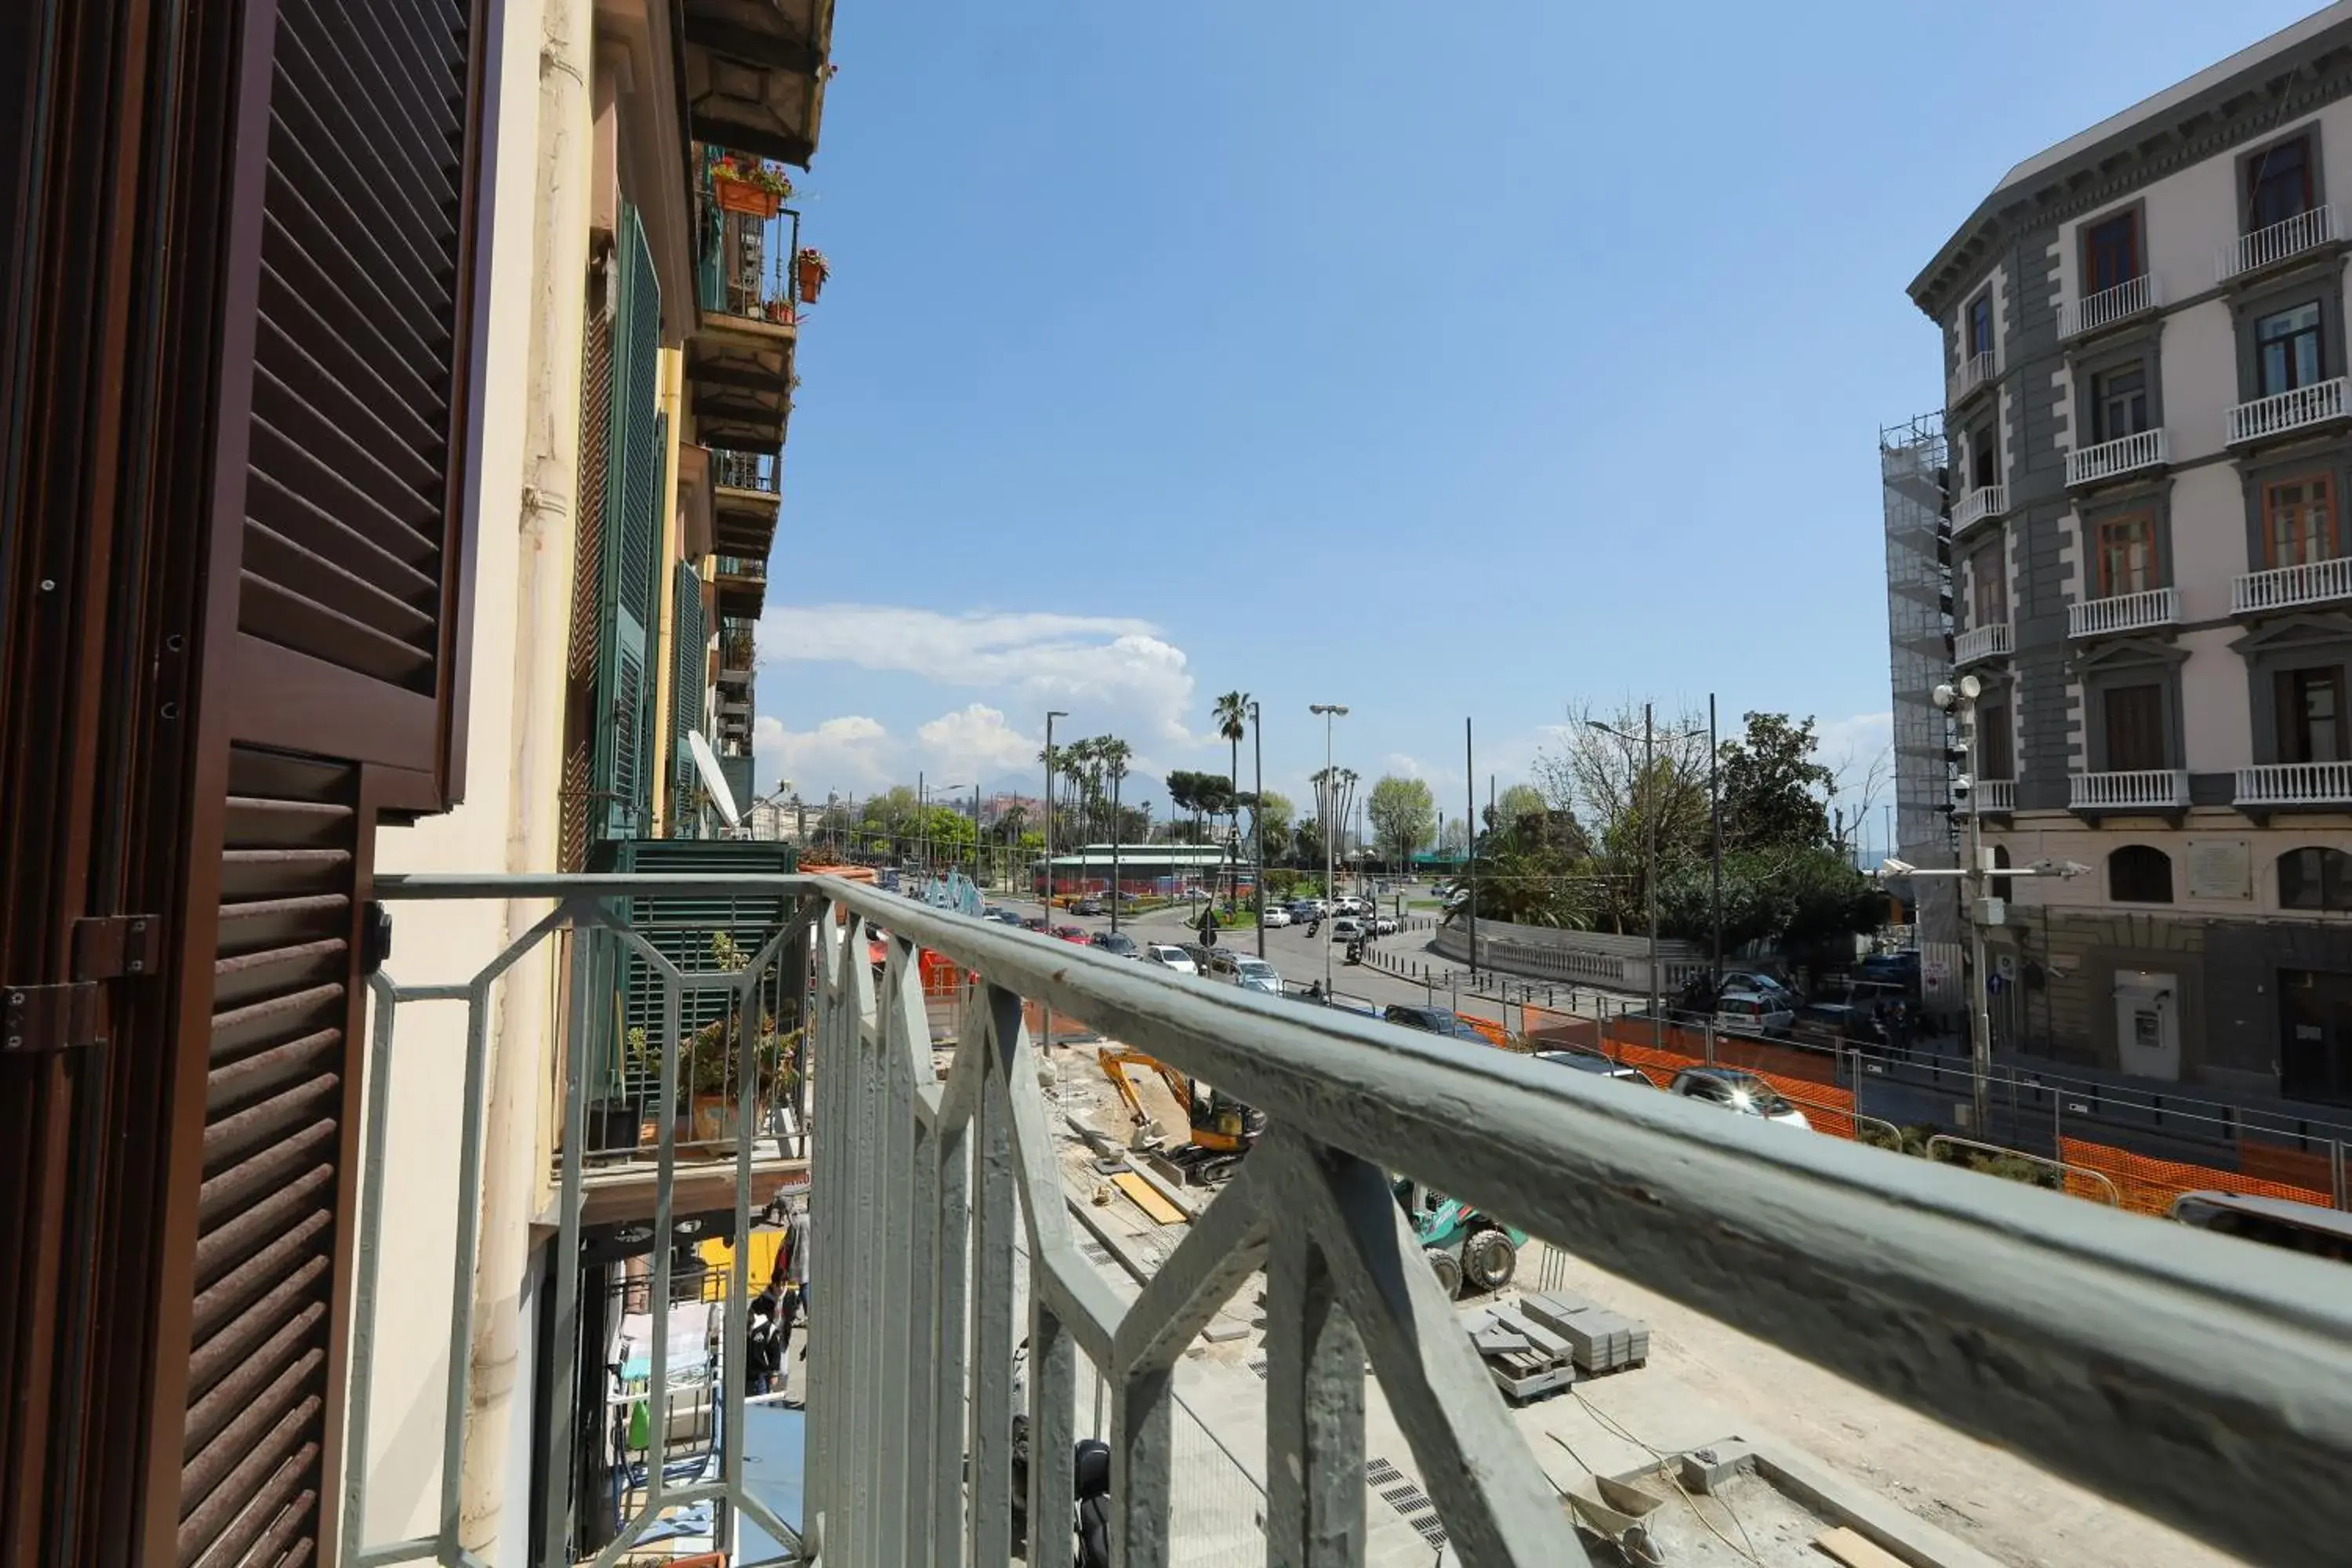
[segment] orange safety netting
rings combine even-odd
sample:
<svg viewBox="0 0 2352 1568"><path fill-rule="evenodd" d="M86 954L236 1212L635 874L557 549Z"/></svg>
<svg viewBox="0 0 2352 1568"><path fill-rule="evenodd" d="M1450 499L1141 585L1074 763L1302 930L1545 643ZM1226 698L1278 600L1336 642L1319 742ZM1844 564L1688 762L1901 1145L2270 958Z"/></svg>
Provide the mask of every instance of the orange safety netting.
<svg viewBox="0 0 2352 1568"><path fill-rule="evenodd" d="M2327 1154L2255 1142L2245 1142L2241 1144L2239 1169L2247 1177L2326 1192L2334 1190L2334 1173Z"/></svg>
<svg viewBox="0 0 2352 1568"><path fill-rule="evenodd" d="M2068 1166L2099 1173L2114 1182L2122 1207L2147 1214L2168 1215L2175 1199L2189 1191L2218 1191L2329 1206L2333 1203L2328 1190L2269 1180L2200 1164L2145 1157L2114 1146L2061 1137L2062 1158ZM2105 1202L2108 1194L2098 1181L2070 1169L2065 1178L2067 1191L2076 1195Z"/></svg>
<svg viewBox="0 0 2352 1568"><path fill-rule="evenodd" d="M1714 1042L1715 1064L1745 1068L1768 1078L1788 1079L1826 1088L1837 1085L1835 1056L1717 1031ZM1704 1061L1708 1045L1705 1032L1663 1024L1656 1026L1657 1045ZM1615 1042L1652 1046L1653 1026L1645 1019L1620 1018L1607 1026L1607 1037Z"/></svg>
<svg viewBox="0 0 2352 1568"><path fill-rule="evenodd" d="M1851 1141L1856 1137L1853 1095L1850 1089L1749 1067L1748 1070L1802 1109L1814 1131ZM1613 1038L1607 1048L1613 1058L1638 1068L1661 1089L1668 1086L1675 1074L1685 1068L1707 1065L1703 1058ZM1724 1059L1719 1049L1717 1066L1745 1066Z"/></svg>

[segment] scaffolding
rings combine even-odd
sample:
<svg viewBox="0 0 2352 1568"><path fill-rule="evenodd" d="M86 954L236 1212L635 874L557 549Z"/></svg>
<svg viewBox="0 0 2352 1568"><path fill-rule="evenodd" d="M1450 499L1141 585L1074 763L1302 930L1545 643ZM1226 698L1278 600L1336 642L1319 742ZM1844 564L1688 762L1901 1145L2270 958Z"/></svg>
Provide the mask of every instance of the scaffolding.
<svg viewBox="0 0 2352 1568"><path fill-rule="evenodd" d="M1945 511L1947 451L1940 414L1931 414L1881 430L1880 451L1885 512L1897 857L1916 867L1944 868L1958 865L1959 843L1953 806L1956 733L1950 717L1932 702L1934 689L1952 678L1953 605L1949 526ZM1953 879L1916 879L1912 884L1922 957L1956 953L1963 938L1958 883Z"/></svg>

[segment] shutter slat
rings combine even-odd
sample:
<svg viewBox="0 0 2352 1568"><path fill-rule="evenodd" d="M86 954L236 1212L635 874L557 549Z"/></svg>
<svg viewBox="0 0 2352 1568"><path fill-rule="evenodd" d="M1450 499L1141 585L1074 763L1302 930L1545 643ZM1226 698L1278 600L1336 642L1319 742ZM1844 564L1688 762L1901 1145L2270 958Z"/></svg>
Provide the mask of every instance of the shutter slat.
<svg viewBox="0 0 2352 1568"><path fill-rule="evenodd" d="M296 87L287 93L289 118L299 109L314 115L318 144L341 165L339 175L392 209L382 215L442 246L454 239L458 193L449 165L419 152L434 147L445 126L456 81L445 84L437 103L427 83L411 79L404 51L386 39L379 7L291 6L280 10L286 36L280 57L290 57L288 75L294 81L349 80L370 74L380 75L387 90L376 98L334 93L315 100ZM444 68L457 68L463 60L444 59Z"/></svg>
<svg viewBox="0 0 2352 1568"><path fill-rule="evenodd" d="M271 1186L307 1163L331 1154L338 1124L322 1120L312 1123L201 1184L199 1198L199 1223L208 1226L237 1212Z"/></svg>
<svg viewBox="0 0 2352 1568"><path fill-rule="evenodd" d="M184 1520L179 1537L181 1568L213 1568L242 1563L260 1539L280 1522L280 1513L299 1496L316 1498L303 1489L320 1452L316 1440L303 1441L289 1454L286 1449L315 1424L320 1403L312 1398L288 1414L260 1440L252 1455L208 1498Z"/></svg>
<svg viewBox="0 0 2352 1568"><path fill-rule="evenodd" d="M257 1250L270 1238L299 1224L306 1211L332 1201L333 1166L316 1165L291 1183L271 1192L229 1221L205 1231L196 1251L198 1279L212 1279L236 1261Z"/></svg>
<svg viewBox="0 0 2352 1568"><path fill-rule="evenodd" d="M294 316L282 321L265 310L259 320L260 362L270 367L271 377L380 469L396 495L434 495L445 479L444 434L417 414L403 407L382 377L363 363L352 364L352 351L331 331ZM446 420L446 409L430 411ZM293 334L310 328L300 341ZM256 409L265 406L257 395Z"/></svg>

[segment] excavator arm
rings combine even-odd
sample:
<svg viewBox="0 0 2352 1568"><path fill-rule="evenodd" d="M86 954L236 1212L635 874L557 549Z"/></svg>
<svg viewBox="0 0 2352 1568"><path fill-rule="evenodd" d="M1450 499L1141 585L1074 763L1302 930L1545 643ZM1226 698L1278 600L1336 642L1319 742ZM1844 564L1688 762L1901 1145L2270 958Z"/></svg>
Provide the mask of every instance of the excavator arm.
<svg viewBox="0 0 2352 1568"><path fill-rule="evenodd" d="M1124 1068L1129 1065L1150 1068L1160 1076L1189 1116L1192 1101L1191 1086L1181 1074L1142 1053L1119 1047L1107 1047L1098 1048L1097 1058L1101 1068L1116 1089L1134 1124L1139 1128L1149 1128L1152 1123Z"/></svg>

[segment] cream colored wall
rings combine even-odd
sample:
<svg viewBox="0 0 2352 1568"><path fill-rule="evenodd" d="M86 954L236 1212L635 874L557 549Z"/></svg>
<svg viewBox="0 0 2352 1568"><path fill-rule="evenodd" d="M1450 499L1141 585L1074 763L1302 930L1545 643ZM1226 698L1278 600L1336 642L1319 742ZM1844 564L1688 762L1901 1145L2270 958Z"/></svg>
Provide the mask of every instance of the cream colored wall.
<svg viewBox="0 0 2352 1568"><path fill-rule="evenodd" d="M2231 580L2246 570L2245 502L2237 466L2225 462L2175 474L2169 496L2172 581L2179 586L2181 620L2188 624L2227 619L2231 615Z"/></svg>
<svg viewBox="0 0 2352 1568"><path fill-rule="evenodd" d="M2229 647L2242 632L2235 625L2182 633L2179 645L2189 656L2179 673L2184 766L2193 773L2223 773L2252 764L2249 683L2243 662Z"/></svg>
<svg viewBox="0 0 2352 1568"><path fill-rule="evenodd" d="M450 813L379 833L377 870L495 872L506 868L513 797L516 633L520 558L518 506L524 486L525 420L534 248L529 195L536 181L539 18L534 6L505 10L496 181L502 196L492 226L483 419L480 521L476 542L466 802ZM461 1113L466 1009L436 1002L403 1006L395 1026L387 1129L386 1204L381 1231L364 1540L376 1543L430 1532L436 1526L457 1199L455 1133ZM463 981L482 966L505 941L506 905L493 902L429 904L394 903L394 950L385 973L405 984ZM528 1552L512 1519L497 1562L520 1562ZM542 656L561 661L560 646Z"/></svg>
<svg viewBox="0 0 2352 1568"><path fill-rule="evenodd" d="M2277 900L2276 858L2290 849L2319 846L2352 853L2352 816L2276 818L2267 826L2255 828L2229 811L2192 812L2184 826L2176 829L2152 822L2132 826L2095 826L2060 813L2021 816L2012 829L1985 832L1985 843L2008 847L2013 865L2027 866L2044 859L2085 864L2092 871L2082 877L2016 879L2012 900L2023 908L2156 910L2184 917L2284 918L2340 926L2352 940L2352 914L2326 914L2306 910L2282 910ZM2169 906L2113 905L2107 900L2106 858L2114 849L2131 844L2153 845L2174 858L2175 902ZM2189 899L2185 859L2193 844L2216 840L2245 843L2251 861L2251 896L2245 899Z"/></svg>
<svg viewBox="0 0 2352 1568"><path fill-rule="evenodd" d="M2235 328L2229 303L2217 298L2166 317L2160 351L2163 413L2173 461L2177 464L2213 456L2225 449L2229 412L2238 400Z"/></svg>

